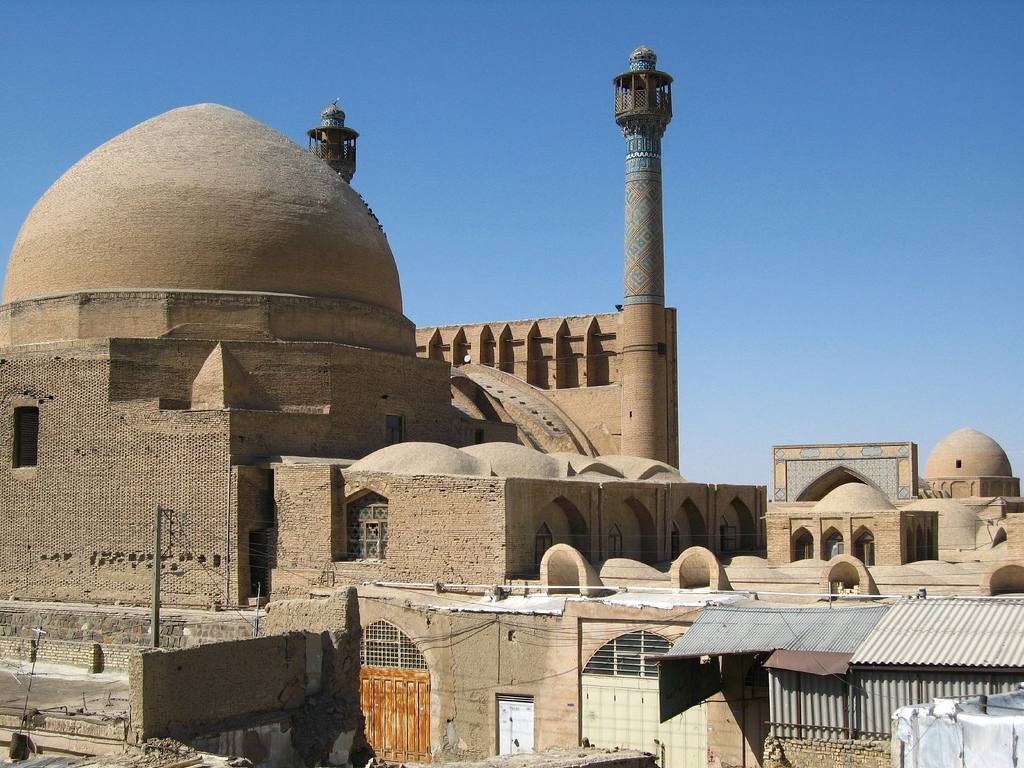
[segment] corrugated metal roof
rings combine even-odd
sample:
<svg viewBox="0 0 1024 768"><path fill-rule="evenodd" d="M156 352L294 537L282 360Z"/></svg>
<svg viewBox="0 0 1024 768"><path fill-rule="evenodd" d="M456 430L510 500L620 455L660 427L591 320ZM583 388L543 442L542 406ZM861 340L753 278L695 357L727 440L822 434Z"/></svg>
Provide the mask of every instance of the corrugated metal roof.
<svg viewBox="0 0 1024 768"><path fill-rule="evenodd" d="M816 651L852 653L885 614L888 606L878 605L855 607L799 607L766 605L755 600L740 605L726 606L708 606L664 658L763 652L779 650Z"/></svg>
<svg viewBox="0 0 1024 768"><path fill-rule="evenodd" d="M964 598L960 599L942 599L908 600L895 604L854 653L851 663L860 665L883 664L932 665L978 667L1024 667L1024 600L1009 599L989 600Z"/></svg>

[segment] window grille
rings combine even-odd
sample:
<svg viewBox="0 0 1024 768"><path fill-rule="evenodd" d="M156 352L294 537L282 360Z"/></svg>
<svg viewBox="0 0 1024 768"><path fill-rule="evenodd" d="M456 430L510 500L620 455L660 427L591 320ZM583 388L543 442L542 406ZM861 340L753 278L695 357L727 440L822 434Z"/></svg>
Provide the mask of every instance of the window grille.
<svg viewBox="0 0 1024 768"><path fill-rule="evenodd" d="M386 553L388 536L388 500L375 493L370 493L349 504L347 517L348 525L348 542L347 551L349 559L383 559Z"/></svg>
<svg viewBox="0 0 1024 768"><path fill-rule="evenodd" d="M393 625L385 621L378 621L364 628L361 649L361 662L363 666L427 670L427 666L423 656L410 638Z"/></svg>
<svg viewBox="0 0 1024 768"><path fill-rule="evenodd" d="M585 666L584 673L614 676L655 678L659 675L656 658L668 652L671 646L667 640L653 633L642 630L621 635L605 643L591 658Z"/></svg>
<svg viewBox="0 0 1024 768"><path fill-rule="evenodd" d="M35 407L18 407L14 411L15 430L14 428L13 467L20 467L37 466L38 458L39 409Z"/></svg>

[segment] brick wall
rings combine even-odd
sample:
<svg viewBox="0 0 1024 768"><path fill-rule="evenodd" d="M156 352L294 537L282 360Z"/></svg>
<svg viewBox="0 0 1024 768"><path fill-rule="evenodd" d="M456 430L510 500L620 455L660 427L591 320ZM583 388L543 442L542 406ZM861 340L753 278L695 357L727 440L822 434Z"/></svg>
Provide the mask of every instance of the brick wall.
<svg viewBox="0 0 1024 768"><path fill-rule="evenodd" d="M226 413L160 410L155 400L108 401L108 388L114 373L106 343L78 344L4 350L0 366L0 450L0 594L33 599L148 600L153 568L152 541L154 510L157 503L176 512L176 526L165 529L164 569L184 568L185 576L167 580L164 599L169 603L207 604L220 593L222 579L210 580L209 571L223 573L228 425ZM38 406L40 414L38 467L12 468L12 408L22 405Z"/></svg>
<svg viewBox="0 0 1024 768"><path fill-rule="evenodd" d="M100 643L104 649L117 646L136 647L150 645L150 613L148 608L93 608L81 605L41 604L14 602L0 602L0 641L30 642L35 636L34 629L43 628L46 639ZM235 612L210 612L163 610L161 617L161 646L169 648L189 647L205 643L250 637L252 629L247 617Z"/></svg>
<svg viewBox="0 0 1024 768"><path fill-rule="evenodd" d="M763 768L890 768L891 763L889 743L865 740L849 741L834 741L822 739L781 739L770 737L765 742Z"/></svg>

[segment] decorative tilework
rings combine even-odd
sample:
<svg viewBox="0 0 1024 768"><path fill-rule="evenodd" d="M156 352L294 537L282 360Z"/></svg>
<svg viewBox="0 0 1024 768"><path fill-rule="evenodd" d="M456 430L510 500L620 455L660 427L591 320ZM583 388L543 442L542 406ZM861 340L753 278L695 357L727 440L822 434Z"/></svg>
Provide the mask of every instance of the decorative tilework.
<svg viewBox="0 0 1024 768"><path fill-rule="evenodd" d="M861 449L861 454L866 457L878 457L882 455L883 451L882 447L876 446L866 446Z"/></svg>
<svg viewBox="0 0 1024 768"><path fill-rule="evenodd" d="M820 449L816 448L805 448L800 450L800 456L803 458L816 458L820 457L821 453Z"/></svg>
<svg viewBox="0 0 1024 768"><path fill-rule="evenodd" d="M899 498L898 463L897 458L854 458L836 459L795 460L787 462L785 496L785 500L795 501L807 487L825 473L837 467L843 466L861 475L873 483L891 499Z"/></svg>

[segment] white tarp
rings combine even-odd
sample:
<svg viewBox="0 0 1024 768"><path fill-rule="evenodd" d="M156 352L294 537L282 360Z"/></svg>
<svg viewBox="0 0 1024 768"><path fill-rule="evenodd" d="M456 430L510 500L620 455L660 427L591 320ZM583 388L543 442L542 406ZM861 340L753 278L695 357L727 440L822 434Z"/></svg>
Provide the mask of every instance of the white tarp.
<svg viewBox="0 0 1024 768"><path fill-rule="evenodd" d="M1024 757L1024 689L1011 693L962 699L936 699L931 706L918 705L900 708L894 713L893 745L895 753L902 752L904 768L1018 768Z"/></svg>

